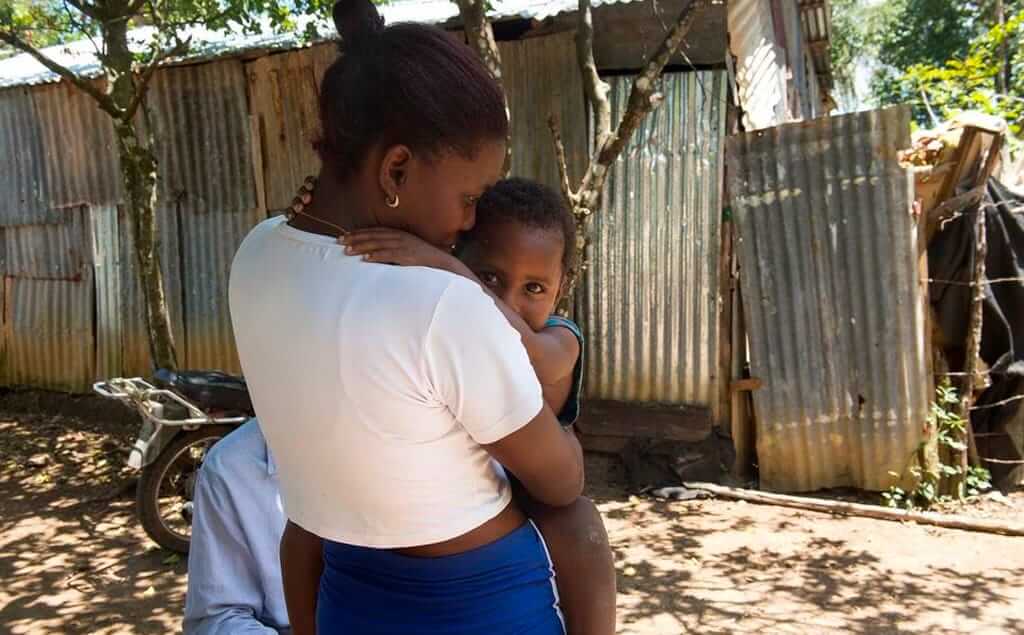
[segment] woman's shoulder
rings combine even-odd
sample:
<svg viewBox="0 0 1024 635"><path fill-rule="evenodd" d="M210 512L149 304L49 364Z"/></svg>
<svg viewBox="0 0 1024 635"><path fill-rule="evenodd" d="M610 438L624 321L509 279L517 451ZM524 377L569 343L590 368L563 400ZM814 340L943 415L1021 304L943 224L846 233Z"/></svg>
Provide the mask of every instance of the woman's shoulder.
<svg viewBox="0 0 1024 635"><path fill-rule="evenodd" d="M424 267L409 267L385 265L369 265L373 282L369 285L382 301L399 306L419 306L436 307L439 303L483 293L476 284L458 275L442 270Z"/></svg>
<svg viewBox="0 0 1024 635"><path fill-rule="evenodd" d="M477 284L463 277L444 271L422 267L402 267L373 264L354 297L355 306L360 306L356 311L364 318L373 320L375 324L365 326L370 330L396 330L424 335L430 332L436 332L441 325L462 330L468 324L483 325L489 317L502 317L493 302Z"/></svg>

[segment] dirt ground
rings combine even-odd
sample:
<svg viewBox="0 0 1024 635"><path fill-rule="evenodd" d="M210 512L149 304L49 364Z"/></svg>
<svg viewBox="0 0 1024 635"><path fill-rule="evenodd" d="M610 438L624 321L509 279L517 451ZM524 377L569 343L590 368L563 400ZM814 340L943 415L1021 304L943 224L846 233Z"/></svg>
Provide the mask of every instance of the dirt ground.
<svg viewBox="0 0 1024 635"><path fill-rule="evenodd" d="M617 464L597 457L588 463L591 492L605 515L618 561L621 634L645 635L683 633L1024 633L1024 539L828 515L723 501L660 502L624 495ZM56 398L34 392L0 395L0 612L0 633L23 634L68 633L165 633L179 631L187 573L185 563L151 544L134 519L130 475L121 465L137 423L126 413L89 398ZM1014 493L1007 499L991 498L967 511L989 517L1022 518L1024 493Z"/></svg>

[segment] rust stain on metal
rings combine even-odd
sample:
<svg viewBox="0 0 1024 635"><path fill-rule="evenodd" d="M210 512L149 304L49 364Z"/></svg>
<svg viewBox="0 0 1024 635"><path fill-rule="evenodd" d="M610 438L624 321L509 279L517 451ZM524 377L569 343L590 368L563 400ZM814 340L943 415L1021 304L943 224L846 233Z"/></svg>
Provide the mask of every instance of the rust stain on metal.
<svg viewBox="0 0 1024 635"><path fill-rule="evenodd" d="M726 85L725 72L666 73L663 82L664 103L647 117L612 168L601 211L594 216L586 270L578 295L577 314L588 344L585 386L590 398L700 405L718 409L719 252L720 248L722 162ZM613 110L622 113L630 91L629 77L610 78Z"/></svg>
<svg viewBox="0 0 1024 635"><path fill-rule="evenodd" d="M913 195L911 175L896 162L896 150L909 145L909 110L902 107L781 126L728 139L729 185L739 236L740 278L749 333L751 374L764 379L765 387L753 393L757 425L758 462L763 487L792 492L846 486L880 491L894 482L890 472L901 473L920 440L928 412L930 376L925 344L924 287L917 273L918 232L911 210Z"/></svg>

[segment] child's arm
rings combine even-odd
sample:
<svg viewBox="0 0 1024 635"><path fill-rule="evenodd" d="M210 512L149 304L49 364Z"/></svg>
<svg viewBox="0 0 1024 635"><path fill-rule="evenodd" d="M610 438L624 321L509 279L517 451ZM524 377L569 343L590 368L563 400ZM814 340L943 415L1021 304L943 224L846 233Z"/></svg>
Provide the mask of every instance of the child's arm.
<svg viewBox="0 0 1024 635"><path fill-rule="evenodd" d="M557 341L558 350L548 354L553 361L547 371L550 375L554 375L554 379L546 379L534 362L534 367L542 387L544 400L555 413L561 413L572 391L575 365L580 353L580 343L576 336L566 328L555 326L545 328L534 335L543 337L547 336ZM533 362L533 356L527 343L527 350ZM499 308L504 304L495 298ZM568 362L567 370L562 362Z"/></svg>
<svg viewBox="0 0 1024 635"><path fill-rule="evenodd" d="M323 567L322 541L319 537L303 529L289 520L283 533L280 545L280 556L285 602L293 635L316 635L316 607L320 581Z"/></svg>
<svg viewBox="0 0 1024 635"><path fill-rule="evenodd" d="M475 282L491 297L510 323L520 334L525 348L540 382L545 388L545 399L555 412L559 412L569 393L566 388L560 403L553 403L548 398L548 387L558 385L563 380L570 382L575 365L580 353L579 342L571 332L562 327L552 327L536 332L513 310L502 301L465 265L455 257L406 232L391 229L379 228L351 232L341 238L348 254L361 256L368 261L406 266L422 266L445 270L467 278Z"/></svg>

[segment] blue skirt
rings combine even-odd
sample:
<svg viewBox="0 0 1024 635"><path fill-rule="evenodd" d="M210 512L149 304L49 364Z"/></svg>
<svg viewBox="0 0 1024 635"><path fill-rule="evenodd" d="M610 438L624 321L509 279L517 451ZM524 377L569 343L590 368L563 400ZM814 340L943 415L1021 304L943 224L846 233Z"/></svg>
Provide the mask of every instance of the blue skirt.
<svg viewBox="0 0 1024 635"><path fill-rule="evenodd" d="M431 635L438 634L493 635L563 635L565 631L554 582L554 572L545 544L535 525L531 522L493 543L468 552L440 558L415 558L389 551L324 541L324 566L317 606L317 635Z"/></svg>

